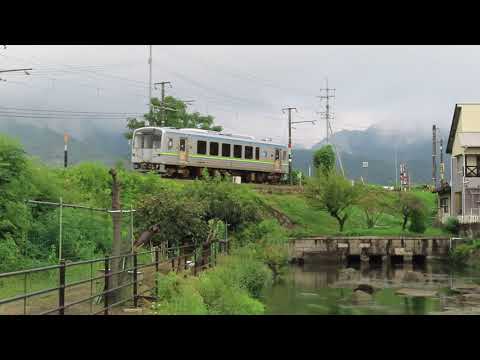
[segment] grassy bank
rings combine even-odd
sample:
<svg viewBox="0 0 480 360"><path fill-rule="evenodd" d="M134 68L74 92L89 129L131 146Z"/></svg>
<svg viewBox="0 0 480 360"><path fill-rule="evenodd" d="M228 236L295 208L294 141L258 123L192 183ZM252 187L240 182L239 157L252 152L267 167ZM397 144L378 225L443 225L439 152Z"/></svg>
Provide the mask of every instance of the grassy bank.
<svg viewBox="0 0 480 360"><path fill-rule="evenodd" d="M264 201L271 206L287 215L291 219L295 226L290 230L290 235L295 236L332 235L339 235L338 222L325 211L313 207L303 194L257 194ZM377 236L404 235L415 236L420 234L408 232L408 229L402 232L402 217L398 214L382 214L378 222L374 228L367 228L365 224L365 220L363 212L358 206L353 206L351 215L345 225L343 235L368 235ZM427 220L427 229L422 235L430 236L445 235L446 233L443 229L433 226L433 210L436 206L436 195L429 192L419 191L413 193L422 200L427 208L432 210L432 213Z"/></svg>

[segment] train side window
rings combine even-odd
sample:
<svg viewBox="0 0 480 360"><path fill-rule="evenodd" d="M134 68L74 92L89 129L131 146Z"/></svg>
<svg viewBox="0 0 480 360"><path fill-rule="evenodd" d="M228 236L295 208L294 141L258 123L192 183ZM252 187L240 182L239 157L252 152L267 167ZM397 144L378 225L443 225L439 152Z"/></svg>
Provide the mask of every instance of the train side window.
<svg viewBox="0 0 480 360"><path fill-rule="evenodd" d="M268 157L268 152L266 151L263 152L263 156L266 160Z"/></svg>
<svg viewBox="0 0 480 360"><path fill-rule="evenodd" d="M251 146L245 146L245 159L253 159L253 147Z"/></svg>
<svg viewBox="0 0 480 360"><path fill-rule="evenodd" d="M168 150L171 150L173 147L173 139L171 138L169 138L168 143Z"/></svg>
<svg viewBox="0 0 480 360"><path fill-rule="evenodd" d="M206 154L207 145L206 141L202 141L200 140L198 141L197 142L197 154Z"/></svg>
<svg viewBox="0 0 480 360"><path fill-rule="evenodd" d="M219 144L216 142L210 142L210 155L214 156L218 156L219 150Z"/></svg>
<svg viewBox="0 0 480 360"><path fill-rule="evenodd" d="M240 145L234 145L234 157L237 158L242 158L242 146Z"/></svg>
<svg viewBox="0 0 480 360"><path fill-rule="evenodd" d="M286 151L283 151L282 158L284 162L286 159Z"/></svg>
<svg viewBox="0 0 480 360"><path fill-rule="evenodd" d="M222 156L225 157L230 157L231 155L231 145L229 144L223 143L222 146Z"/></svg>
<svg viewBox="0 0 480 360"><path fill-rule="evenodd" d="M185 138L181 138L180 140L180 144L179 148L180 152L185 152L186 150L186 140Z"/></svg>
<svg viewBox="0 0 480 360"><path fill-rule="evenodd" d="M280 151L279 149L275 149L275 160L279 160L280 158Z"/></svg>
<svg viewBox="0 0 480 360"><path fill-rule="evenodd" d="M260 149L261 148L257 147L255 149L255 159L258 160L260 159Z"/></svg>

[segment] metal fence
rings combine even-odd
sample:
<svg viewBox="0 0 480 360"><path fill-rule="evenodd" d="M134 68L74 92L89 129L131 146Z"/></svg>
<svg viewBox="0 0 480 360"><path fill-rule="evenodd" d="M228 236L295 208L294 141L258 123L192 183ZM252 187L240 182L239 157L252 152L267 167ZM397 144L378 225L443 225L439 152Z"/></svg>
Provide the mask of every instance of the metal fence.
<svg viewBox="0 0 480 360"><path fill-rule="evenodd" d="M54 314L87 314L92 315L99 314L110 315L114 308L127 303L136 308L140 299L145 298L154 301L159 298L158 279L158 274L162 272L175 271L186 271L195 276L202 270L216 265L218 255L228 251L228 242L220 241L211 244L206 248L202 246L189 245L166 248L157 247L151 250L121 255L74 262L67 262L63 260L57 265L0 274L0 314L37 314L41 315ZM9 279L21 277L21 281L13 281L16 285L23 284L22 294L4 297L1 290ZM123 296L121 300L112 303L110 294L128 287L128 296ZM128 281L112 288L112 277L123 275ZM33 291L28 291L28 279L36 278L40 288ZM112 264L115 259L120 259L123 265L121 271L111 271ZM34 298L38 300L33 302L28 310L27 302ZM74 270L86 266L89 271L82 271ZM84 275L89 272L89 277L78 279L79 275ZM41 276L53 271L55 276ZM45 279L49 279L51 283L42 285ZM78 311L69 311L76 306ZM72 279L68 280L69 274Z"/></svg>

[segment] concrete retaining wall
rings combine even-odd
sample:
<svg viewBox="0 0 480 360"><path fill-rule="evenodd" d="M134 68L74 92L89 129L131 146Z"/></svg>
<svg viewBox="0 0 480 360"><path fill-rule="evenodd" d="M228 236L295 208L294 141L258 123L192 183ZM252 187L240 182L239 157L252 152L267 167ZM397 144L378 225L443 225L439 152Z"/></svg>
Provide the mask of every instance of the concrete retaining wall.
<svg viewBox="0 0 480 360"><path fill-rule="evenodd" d="M360 256L361 260L366 261L372 256L388 257L391 256L402 256L405 262L411 261L413 256L423 256L428 259L437 258L442 258L447 256L450 248L450 238L446 237L336 237L312 237L292 240L290 248L290 256L295 259L300 259L305 262L341 261L351 256Z"/></svg>

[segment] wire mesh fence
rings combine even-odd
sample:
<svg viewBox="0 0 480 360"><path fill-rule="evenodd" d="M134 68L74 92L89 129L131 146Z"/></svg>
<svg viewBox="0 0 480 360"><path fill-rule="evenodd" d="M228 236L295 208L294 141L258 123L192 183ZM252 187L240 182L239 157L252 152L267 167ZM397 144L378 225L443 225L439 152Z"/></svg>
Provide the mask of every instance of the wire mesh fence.
<svg viewBox="0 0 480 360"><path fill-rule="evenodd" d="M89 314L113 314L114 310L122 305L137 307L141 298L159 299L158 274L170 271L183 271L196 275L203 270L216 265L218 256L228 248L216 242L207 246L191 244L169 248L159 247L141 252L134 252L115 257L109 257L69 262L63 260L58 264L39 268L0 274L0 283L3 289L0 293L0 314L58 314L62 315ZM120 260L122 264L121 270L117 270L112 266L115 260ZM113 282L115 276L123 276L122 282ZM162 252L171 256L162 257Z"/></svg>

